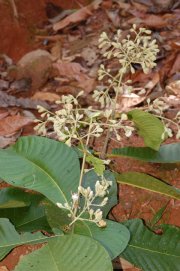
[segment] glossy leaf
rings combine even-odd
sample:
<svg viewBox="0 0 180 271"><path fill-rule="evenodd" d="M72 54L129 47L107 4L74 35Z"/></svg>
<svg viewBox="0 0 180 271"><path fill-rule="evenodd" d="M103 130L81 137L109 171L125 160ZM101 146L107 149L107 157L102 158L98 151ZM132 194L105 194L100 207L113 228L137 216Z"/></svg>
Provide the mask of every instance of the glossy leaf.
<svg viewBox="0 0 180 271"><path fill-rule="evenodd" d="M0 217L3 218L7 218L12 222L18 232L34 232L40 230L44 230L49 232L52 230L51 229L47 221L46 215L45 212L45 207L43 202L45 198L43 195L35 194L29 194L29 199L31 202L30 206L27 207L17 208L0 209Z"/></svg>
<svg viewBox="0 0 180 271"><path fill-rule="evenodd" d="M179 199L180 199L180 189L178 189L164 182L149 175L143 173L133 172L128 172L120 174L116 173L115 172L115 176L118 183L121 183L129 185L143 189L151 191L165 195L172 198Z"/></svg>
<svg viewBox="0 0 180 271"><path fill-rule="evenodd" d="M14 247L19 246L25 244L31 244L47 242L48 239L49 241L49 238L40 233L41 232L32 234L31 233L27 233L19 235L19 234L15 229L8 219L4 218L0 218L0 259L4 258ZM63 235L62 231L61 234L58 235L61 236ZM58 236L54 237L56 236L52 237L50 238L55 238Z"/></svg>
<svg viewBox="0 0 180 271"><path fill-rule="evenodd" d="M66 235L62 237L55 240L50 240L47 245L40 249L35 251L28 255L23 257L21 261L16 267L14 271L35 271L39 270L48 271L73 271L78 271L82 270L91 271L97 271L101 270L106 271L111 271L113 270L110 257L104 248L96 241L86 236L72 234L70 235Z"/></svg>
<svg viewBox="0 0 180 271"><path fill-rule="evenodd" d="M104 228L99 228L95 223L86 221L80 221L76 223L74 231L75 233L83 235L87 235L94 238L96 240L100 242L108 252L111 258L112 259L116 258L119 255L124 251L127 246L128 243L130 238L130 234L127 228L123 225L119 223L113 221L107 220L105 220L107 224L108 225Z"/></svg>
<svg viewBox="0 0 180 271"><path fill-rule="evenodd" d="M81 235L85 235L93 238L98 241L103 245L110 255L111 259L113 259L119 255L126 247L128 243L130 236L129 232L125 226L119 223L110 220L106 220L107 226L104 228L99 228L95 223L87 221L77 221L73 229L72 228L68 229L68 225L71 221L69 217L67 212L50 203L50 204L46 205L46 212L48 221L54 232L58 229L60 229L65 232L70 234L72 229L74 233Z"/></svg>
<svg viewBox="0 0 180 271"><path fill-rule="evenodd" d="M14 146L5 150L0 150L0 177L5 181L13 185L37 191L43 194L53 202L65 202L69 201L71 197L71 193L77 190L80 174L79 160L75 152L69 147L63 143L46 138L34 136L20 138Z"/></svg>
<svg viewBox="0 0 180 271"><path fill-rule="evenodd" d="M134 110L128 112L128 117L133 121L135 125L138 130L139 135L143 137L145 145L155 150L158 150L163 140L162 139L162 135L164 132L164 126L162 122L156 117L151 114L138 109L134 109Z"/></svg>
<svg viewBox="0 0 180 271"><path fill-rule="evenodd" d="M157 163L175 163L180 162L180 143L173 143L171 144L166 144L161 146L159 150L160 151L155 151L150 148L146 147L131 147L117 148L112 151L113 156L123 156L140 160L148 162Z"/></svg>
<svg viewBox="0 0 180 271"><path fill-rule="evenodd" d="M129 228L131 235L131 239L125 251L120 255L125 259L130 262L144 271L179 271L180 263L180 229L174 226L168 225L162 225L163 235L158 235L152 232L146 228L143 224L141 220L136 219L134 220L129 220L124 224Z"/></svg>

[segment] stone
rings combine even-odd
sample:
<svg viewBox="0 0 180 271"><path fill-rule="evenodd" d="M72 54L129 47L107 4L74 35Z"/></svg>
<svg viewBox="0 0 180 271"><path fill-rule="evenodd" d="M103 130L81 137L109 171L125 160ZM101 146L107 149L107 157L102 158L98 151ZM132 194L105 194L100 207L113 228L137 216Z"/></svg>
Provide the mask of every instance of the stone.
<svg viewBox="0 0 180 271"><path fill-rule="evenodd" d="M40 49L29 52L18 61L16 68L16 80L20 80L24 78L30 80L31 82L31 89L38 89L42 87L47 81L50 76L52 69L52 61L51 56L47 51Z"/></svg>

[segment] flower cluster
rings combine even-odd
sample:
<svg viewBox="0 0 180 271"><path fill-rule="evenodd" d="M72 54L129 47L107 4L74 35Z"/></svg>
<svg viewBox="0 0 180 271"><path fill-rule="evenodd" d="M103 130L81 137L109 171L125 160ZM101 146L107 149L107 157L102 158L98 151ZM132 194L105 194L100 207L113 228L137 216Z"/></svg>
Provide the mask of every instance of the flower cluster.
<svg viewBox="0 0 180 271"><path fill-rule="evenodd" d="M121 73L125 73L129 68L133 74L135 71L133 64L137 64L141 65L142 69L143 69L144 73L148 73L150 69L156 66L155 62L157 54L159 51L158 47L156 43L156 40L152 40L151 35L151 31L144 28L136 29L136 25L134 24L126 38L122 39L122 31L118 30L116 35L114 36L114 40L110 40L105 32L102 33L99 40L99 48L103 48L105 52L103 54L107 59L114 58L118 59L121 66ZM103 77L103 75L100 75L100 81Z"/></svg>
<svg viewBox="0 0 180 271"><path fill-rule="evenodd" d="M169 110L169 106L162 98L158 98L151 102L151 100L149 99L147 99L148 109L149 112L154 113L161 119L164 125L164 132L162 136L162 139L164 139L167 137L173 137L173 133L172 126L175 127L176 133L176 139L179 139L180 137L180 113L179 111L174 119L174 120L169 119L165 117L164 118L164 113L168 108Z"/></svg>
<svg viewBox="0 0 180 271"><path fill-rule="evenodd" d="M156 41L151 39L151 31L144 28L136 29L136 25L132 25L134 26L130 30L130 34L128 34L126 38L122 38L122 31L118 30L115 36L111 40L105 32L102 33L99 40L99 47L103 56L109 59L114 58L118 60L119 64L119 68L117 73L112 75L111 70L107 68L107 70L102 63L98 71L98 79L106 81L108 83L108 87L104 90L100 89L96 89L93 95L94 99L100 103L102 108L116 108L117 96L124 94L129 94L133 90L132 86L129 86L130 80L126 82L122 82L123 76L128 72L134 73L135 71L134 64L139 64L142 68L144 73L148 73L152 68L156 66L155 62L157 54L159 51ZM114 95L111 94L114 93Z"/></svg>
<svg viewBox="0 0 180 271"><path fill-rule="evenodd" d="M72 220L72 221L69 226L73 225L77 220L81 220L90 221L95 223L100 227L105 227L106 223L103 219L103 212L100 208L106 205L108 201L108 197L107 196L109 187L112 186L112 181L108 181L102 174L101 179L101 180L96 181L94 191L89 187L85 188L83 186L79 186L78 189L78 193L76 193L72 194L72 201L69 205L69 203L65 203L64 205L60 203L57 203L57 207L68 210L69 214L68 215ZM81 208L78 200L83 201L83 205ZM98 201L98 203L95 201L102 198L102 200ZM89 216L87 219L87 215ZM81 195L82 197L79 196ZM83 200L82 199L83 196Z"/></svg>
<svg viewBox="0 0 180 271"><path fill-rule="evenodd" d="M84 94L81 92L75 97L71 95L63 96L61 100L56 103L60 104L62 108L54 112L54 113L47 110L43 106L38 106L38 112L41 113L41 117L45 120L36 120L38 123L35 128L37 134L45 136L51 134L48 129L50 123L54 131L57 136L58 140L62 141L71 146L73 139L81 142L88 137L100 137L105 129L109 128L113 131L115 135L117 140L121 139L119 132L120 129L124 130L125 136L130 137L134 128L123 123L128 120L126 114L122 114L118 119L112 119L112 109L100 110L96 110L91 107L87 108L82 108L79 106L78 97Z"/></svg>

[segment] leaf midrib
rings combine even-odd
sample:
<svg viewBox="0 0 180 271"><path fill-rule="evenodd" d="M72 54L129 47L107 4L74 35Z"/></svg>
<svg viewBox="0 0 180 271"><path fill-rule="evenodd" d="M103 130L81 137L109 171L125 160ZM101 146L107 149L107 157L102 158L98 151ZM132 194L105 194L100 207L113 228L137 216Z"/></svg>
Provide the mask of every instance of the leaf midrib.
<svg viewBox="0 0 180 271"><path fill-rule="evenodd" d="M151 250L146 248L140 247L130 244L128 244L128 247L131 247L139 250L146 251L151 252L149 253L154 253L166 256L180 258L180 256L172 254L167 253L163 253L156 250Z"/></svg>
<svg viewBox="0 0 180 271"><path fill-rule="evenodd" d="M51 175L48 174L50 173L48 173L41 167L37 164L34 164L36 163L26 157L22 155L18 152L16 150L16 154L18 154L21 158L22 156L25 160L29 161L32 165L35 165L35 167L39 168L43 173L49 177L61 193L63 196L66 202L68 202L63 192L57 184L56 182Z"/></svg>

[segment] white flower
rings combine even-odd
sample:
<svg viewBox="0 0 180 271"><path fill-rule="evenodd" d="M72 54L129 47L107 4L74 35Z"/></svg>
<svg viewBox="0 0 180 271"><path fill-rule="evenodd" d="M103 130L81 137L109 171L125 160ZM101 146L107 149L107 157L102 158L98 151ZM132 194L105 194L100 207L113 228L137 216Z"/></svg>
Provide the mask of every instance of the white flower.
<svg viewBox="0 0 180 271"><path fill-rule="evenodd" d="M98 222L102 220L103 213L102 212L100 209L97 209L94 214L95 218L94 221L98 223Z"/></svg>
<svg viewBox="0 0 180 271"><path fill-rule="evenodd" d="M78 193L73 193L72 196L73 201L77 201L79 198Z"/></svg>
<svg viewBox="0 0 180 271"><path fill-rule="evenodd" d="M57 207L62 208L65 206L61 205L63 204L58 202L56 203Z"/></svg>

